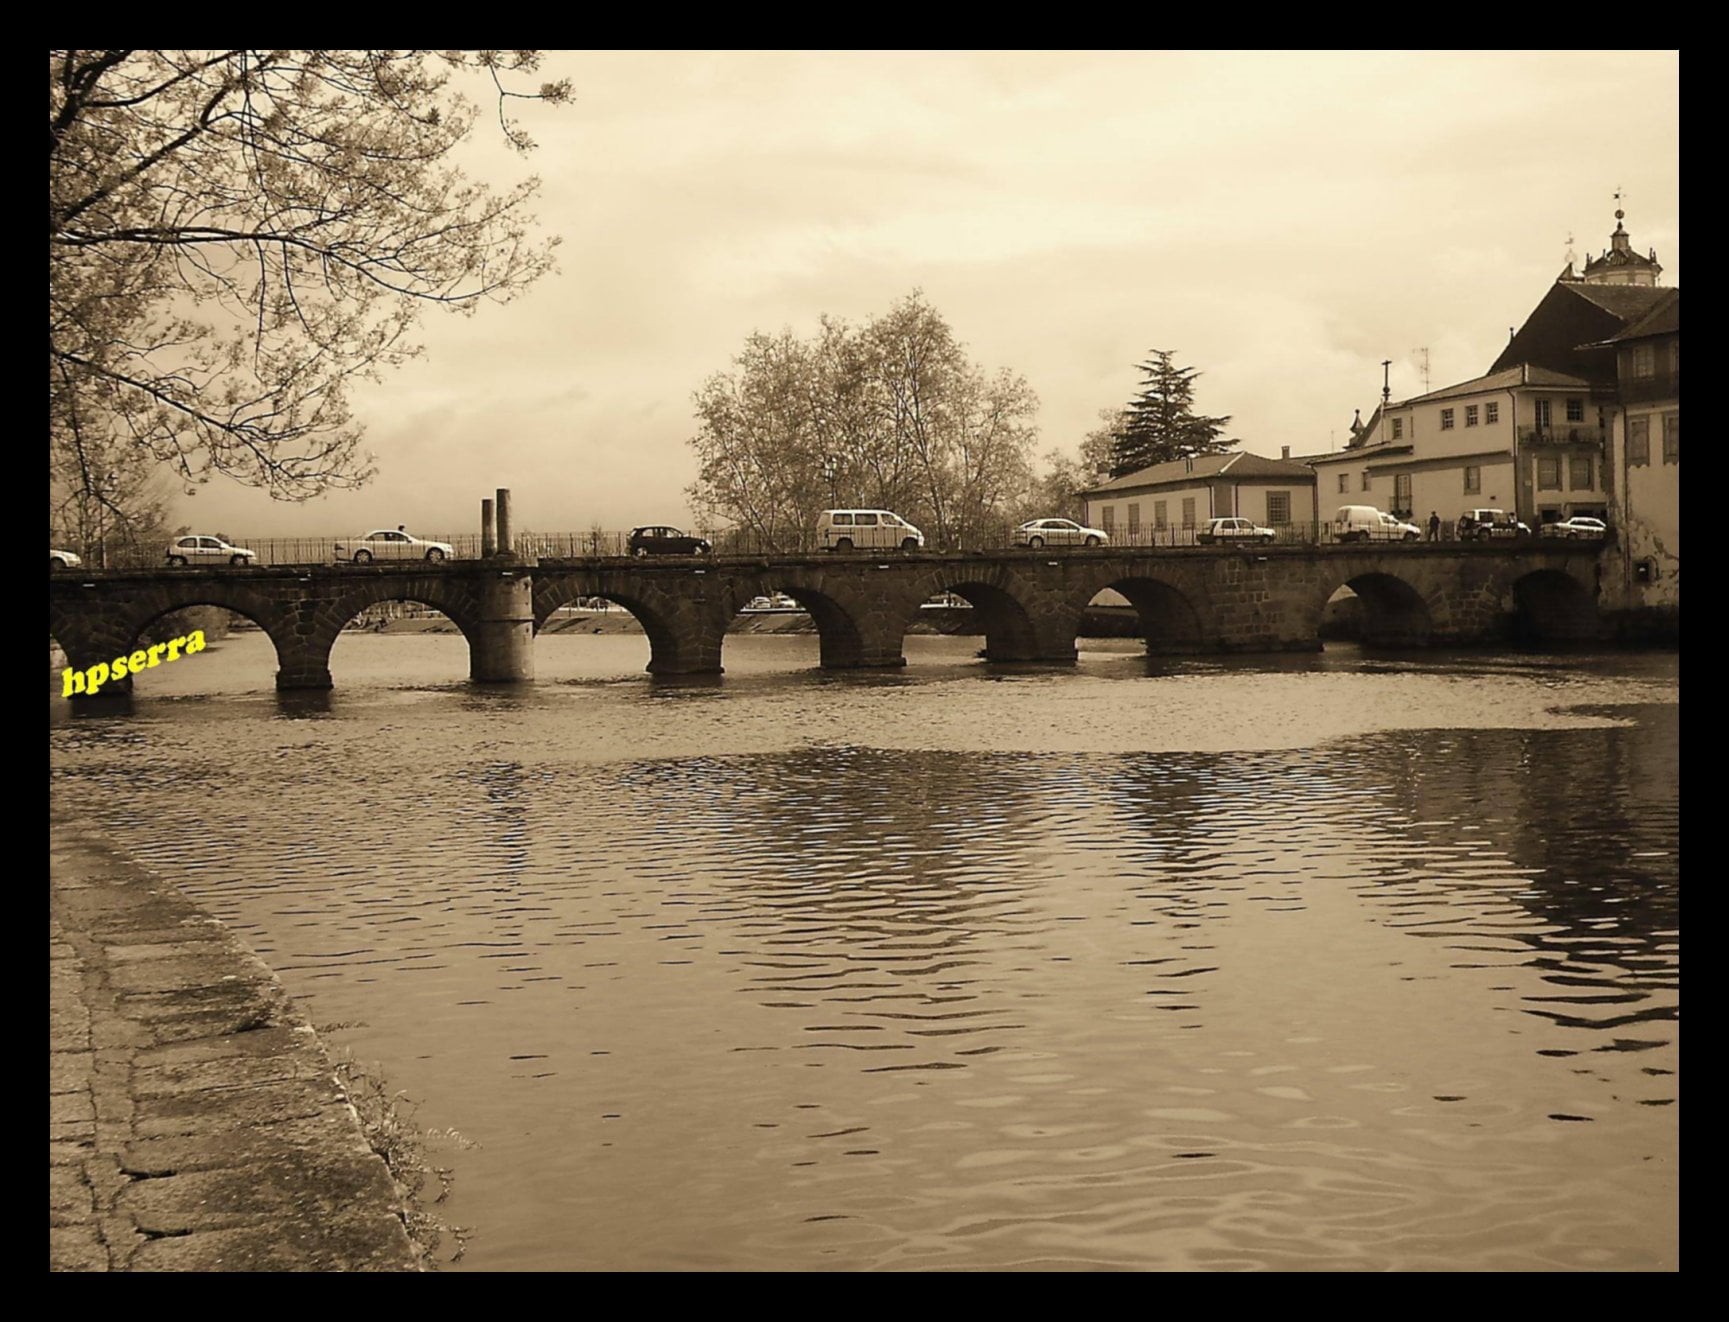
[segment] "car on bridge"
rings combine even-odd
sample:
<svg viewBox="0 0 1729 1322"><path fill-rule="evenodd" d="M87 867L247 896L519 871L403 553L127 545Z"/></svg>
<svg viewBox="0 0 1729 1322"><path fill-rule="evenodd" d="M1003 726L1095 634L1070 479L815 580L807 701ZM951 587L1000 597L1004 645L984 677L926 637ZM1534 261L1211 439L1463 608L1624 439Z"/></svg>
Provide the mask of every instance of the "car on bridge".
<svg viewBox="0 0 1729 1322"><path fill-rule="evenodd" d="M1258 526L1248 519L1237 517L1221 517L1209 520L1196 534L1197 543L1203 545L1233 542L1250 542L1263 545L1272 543L1277 537L1273 529Z"/></svg>
<svg viewBox="0 0 1729 1322"><path fill-rule="evenodd" d="M1011 535L1011 545L1037 550L1049 546L1075 546L1098 547L1109 545L1110 535L1104 530L1084 526L1065 518L1045 518L1032 520L1017 527Z"/></svg>
<svg viewBox="0 0 1729 1322"><path fill-rule="evenodd" d="M704 555L713 551L709 541L669 526L646 526L633 529L628 537L626 547L628 553L637 557L656 555Z"/></svg>
<svg viewBox="0 0 1729 1322"><path fill-rule="evenodd" d="M1467 509L1457 523L1457 534L1460 540L1483 540L1530 537L1531 529L1510 513L1503 510L1486 508Z"/></svg>
<svg viewBox="0 0 1729 1322"><path fill-rule="evenodd" d="M79 567L82 563L82 558L72 551L51 548L50 555L50 571Z"/></svg>
<svg viewBox="0 0 1729 1322"><path fill-rule="evenodd" d="M844 552L856 549L898 549L909 551L921 549L925 544L924 533L889 510L876 509L833 509L820 512L817 525L818 545L829 551Z"/></svg>
<svg viewBox="0 0 1729 1322"><path fill-rule="evenodd" d="M334 547L336 559L362 564L377 560L416 560L441 561L455 557L451 544L417 538L400 527L394 530L375 530L359 538L338 542Z"/></svg>
<svg viewBox="0 0 1729 1322"><path fill-rule="evenodd" d="M1566 520L1543 524L1539 533L1544 537L1555 538L1600 540L1607 536L1608 528L1604 520L1589 516L1574 516Z"/></svg>
<svg viewBox="0 0 1729 1322"><path fill-rule="evenodd" d="M208 535L186 535L178 538L167 546L167 564L172 567L202 564L207 565L224 563L234 566L251 566L257 563L257 553L249 549L232 545L220 537Z"/></svg>
<svg viewBox="0 0 1729 1322"><path fill-rule="evenodd" d="M1417 526L1373 506L1363 505L1346 505L1338 508L1333 523L1335 539L1340 543L1378 541L1418 541L1423 534Z"/></svg>

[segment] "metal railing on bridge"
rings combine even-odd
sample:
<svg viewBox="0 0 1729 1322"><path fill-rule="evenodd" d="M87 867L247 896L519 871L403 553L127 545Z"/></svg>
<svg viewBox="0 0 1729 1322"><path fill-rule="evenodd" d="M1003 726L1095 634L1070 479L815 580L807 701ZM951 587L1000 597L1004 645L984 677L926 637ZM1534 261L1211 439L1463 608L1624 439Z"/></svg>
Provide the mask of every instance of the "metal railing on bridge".
<svg viewBox="0 0 1729 1322"><path fill-rule="evenodd" d="M254 552L256 565L266 567L309 567L353 562L357 541L354 537L247 537L222 537L228 544ZM512 537L517 553L541 559L620 558L630 555L629 531L592 529L586 532L521 532ZM818 553L822 549L810 529L769 536L743 529L691 530L710 542L714 556L770 556ZM1147 549L1204 547L1202 526L1143 526L1109 529L1110 549ZM1329 521L1275 526L1271 546L1309 546L1331 544L1337 540ZM107 547L106 566L113 569L160 568L167 562L167 546ZM480 559L480 535L414 533L418 539L449 544L453 561ZM1034 548L1013 546L1005 536L1000 542L946 548L956 553L1019 550L1034 553ZM1459 541L1454 520L1442 520L1438 541ZM84 553L86 568L101 568L101 552L95 547ZM1083 549L1048 542L1041 550L1046 553ZM1223 541L1211 543L1216 549L1264 543ZM1419 541L1429 541L1425 521L1409 519L1419 527ZM374 550L371 563L394 563ZM406 562L423 558L422 553L405 556ZM1400 538L1389 537L1383 540L1396 545ZM946 549L927 544L930 552ZM212 563L229 566L226 559Z"/></svg>

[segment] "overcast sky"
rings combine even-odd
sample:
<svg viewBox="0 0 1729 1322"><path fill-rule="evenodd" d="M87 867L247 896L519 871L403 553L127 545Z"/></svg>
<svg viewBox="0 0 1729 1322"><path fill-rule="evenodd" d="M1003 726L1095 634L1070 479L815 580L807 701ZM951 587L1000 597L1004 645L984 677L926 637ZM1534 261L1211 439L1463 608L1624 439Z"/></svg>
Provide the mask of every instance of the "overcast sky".
<svg viewBox="0 0 1729 1322"><path fill-rule="evenodd" d="M1570 233L1579 258L1606 248L1619 187L1636 249L1656 248L1667 286L1679 284L1678 53L1486 54L691 54L550 52L540 76L573 80L575 104L523 116L540 149L525 163L490 140L476 144L474 171L502 184L532 170L544 178L540 223L563 238L559 272L518 302L463 318L430 312L421 324L426 358L366 389L357 402L380 473L366 489L291 506L215 481L178 505L181 520L240 536L333 533L401 523L428 534L474 530L480 496L511 486L519 529L557 531L689 520L691 392L757 329L810 333L823 312L861 321L920 287L981 364L1020 371L1040 396L1041 449L1073 447L1101 410L1127 401L1148 348L1169 348L1203 373L1197 400L1259 454L1342 446L1354 408L1371 409L1389 357L1395 398L1424 389L1415 350L1427 345L1433 387L1481 374L1563 267Z"/></svg>

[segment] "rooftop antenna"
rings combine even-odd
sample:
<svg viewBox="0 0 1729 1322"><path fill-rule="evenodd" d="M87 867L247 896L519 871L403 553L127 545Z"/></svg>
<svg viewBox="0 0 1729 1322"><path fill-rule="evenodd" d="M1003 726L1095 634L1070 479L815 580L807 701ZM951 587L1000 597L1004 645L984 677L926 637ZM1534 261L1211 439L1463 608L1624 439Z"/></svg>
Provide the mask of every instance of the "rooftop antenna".
<svg viewBox="0 0 1729 1322"><path fill-rule="evenodd" d="M1391 360L1382 360L1384 379L1382 397L1382 403L1385 408L1390 402L1390 380L1389 373Z"/></svg>
<svg viewBox="0 0 1729 1322"><path fill-rule="evenodd" d="M1426 395L1430 390L1430 351L1426 345L1412 350L1413 355L1417 356L1419 364L1419 369L1423 384L1423 391Z"/></svg>

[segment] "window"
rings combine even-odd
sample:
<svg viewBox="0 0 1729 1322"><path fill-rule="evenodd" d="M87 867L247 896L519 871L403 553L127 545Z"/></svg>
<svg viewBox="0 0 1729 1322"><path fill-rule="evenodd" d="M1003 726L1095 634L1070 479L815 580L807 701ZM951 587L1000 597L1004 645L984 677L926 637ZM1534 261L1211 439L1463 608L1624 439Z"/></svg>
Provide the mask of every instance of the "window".
<svg viewBox="0 0 1729 1322"><path fill-rule="evenodd" d="M1440 414L1440 430L1453 430L1455 410L1451 408L1443 408Z"/></svg>
<svg viewBox="0 0 1729 1322"><path fill-rule="evenodd" d="M1467 405L1465 408L1465 424L1466 428L1478 426L1480 410L1478 405Z"/></svg>
<svg viewBox="0 0 1729 1322"><path fill-rule="evenodd" d="M1131 536L1139 533L1141 524L1140 504L1136 502L1130 502L1127 507L1128 531Z"/></svg>
<svg viewBox="0 0 1729 1322"><path fill-rule="evenodd" d="M1195 527L1196 517L1196 498L1191 497L1182 499L1182 515L1183 527L1190 528Z"/></svg>
<svg viewBox="0 0 1729 1322"><path fill-rule="evenodd" d="M1498 423L1498 402L1489 402L1484 405L1484 419L1486 424L1491 425Z"/></svg>
<svg viewBox="0 0 1729 1322"><path fill-rule="evenodd" d="M1338 474L1337 485L1338 492L1342 494L1348 493L1349 489L1349 476L1348 472L1341 472Z"/></svg>
<svg viewBox="0 0 1729 1322"><path fill-rule="evenodd" d="M1629 465L1646 465L1650 463L1650 449L1649 444L1650 422L1648 416L1628 419L1627 444L1627 461Z"/></svg>
<svg viewBox="0 0 1729 1322"><path fill-rule="evenodd" d="M1114 506L1108 504L1100 508L1101 529L1109 533L1114 527Z"/></svg>
<svg viewBox="0 0 1729 1322"><path fill-rule="evenodd" d="M1537 459L1537 484L1539 490L1561 490L1561 461L1559 456L1544 456Z"/></svg>
<svg viewBox="0 0 1729 1322"><path fill-rule="evenodd" d="M1404 419L1396 417L1391 420L1391 438L1395 440L1401 439L1403 435L1403 429Z"/></svg>
<svg viewBox="0 0 1729 1322"><path fill-rule="evenodd" d="M866 526L877 526L878 520L876 513L861 513L856 514L856 524L861 527Z"/></svg>
<svg viewBox="0 0 1729 1322"><path fill-rule="evenodd" d="M1368 470L1363 470L1361 474L1360 490L1366 492L1370 489L1370 474Z"/></svg>
<svg viewBox="0 0 1729 1322"><path fill-rule="evenodd" d="M1411 514L1412 500L1412 476L1408 473L1401 473L1394 476L1394 513L1407 517Z"/></svg>
<svg viewBox="0 0 1729 1322"><path fill-rule="evenodd" d="M836 526L853 526L853 515L849 512L837 512L832 515L831 523Z"/></svg>
<svg viewBox="0 0 1729 1322"><path fill-rule="evenodd" d="M1583 422L1585 416L1583 399L1569 397L1566 401L1566 421L1571 422Z"/></svg>
<svg viewBox="0 0 1729 1322"><path fill-rule="evenodd" d="M1469 465L1463 468L1463 492L1467 494L1478 494L1481 490L1481 466Z"/></svg>
<svg viewBox="0 0 1729 1322"><path fill-rule="evenodd" d="M1268 523L1275 526L1289 525L1290 519L1291 496L1289 491L1267 492L1267 515Z"/></svg>
<svg viewBox="0 0 1729 1322"><path fill-rule="evenodd" d="M1663 463L1679 463L1679 415L1677 411L1663 415Z"/></svg>
<svg viewBox="0 0 1729 1322"><path fill-rule="evenodd" d="M1593 484L1593 463L1590 456L1582 456L1569 459L1569 489L1574 491L1589 490Z"/></svg>
<svg viewBox="0 0 1729 1322"><path fill-rule="evenodd" d="M1632 353L1632 375L1636 378L1649 378L1655 375L1655 359L1654 348L1649 344L1634 346Z"/></svg>
<svg viewBox="0 0 1729 1322"><path fill-rule="evenodd" d="M1540 398L1534 401L1536 427L1547 428L1552 425L1552 404L1550 400L1545 398Z"/></svg>
<svg viewBox="0 0 1729 1322"><path fill-rule="evenodd" d="M1158 531L1167 527L1167 502L1163 500L1156 500L1153 507L1154 515L1154 526Z"/></svg>

